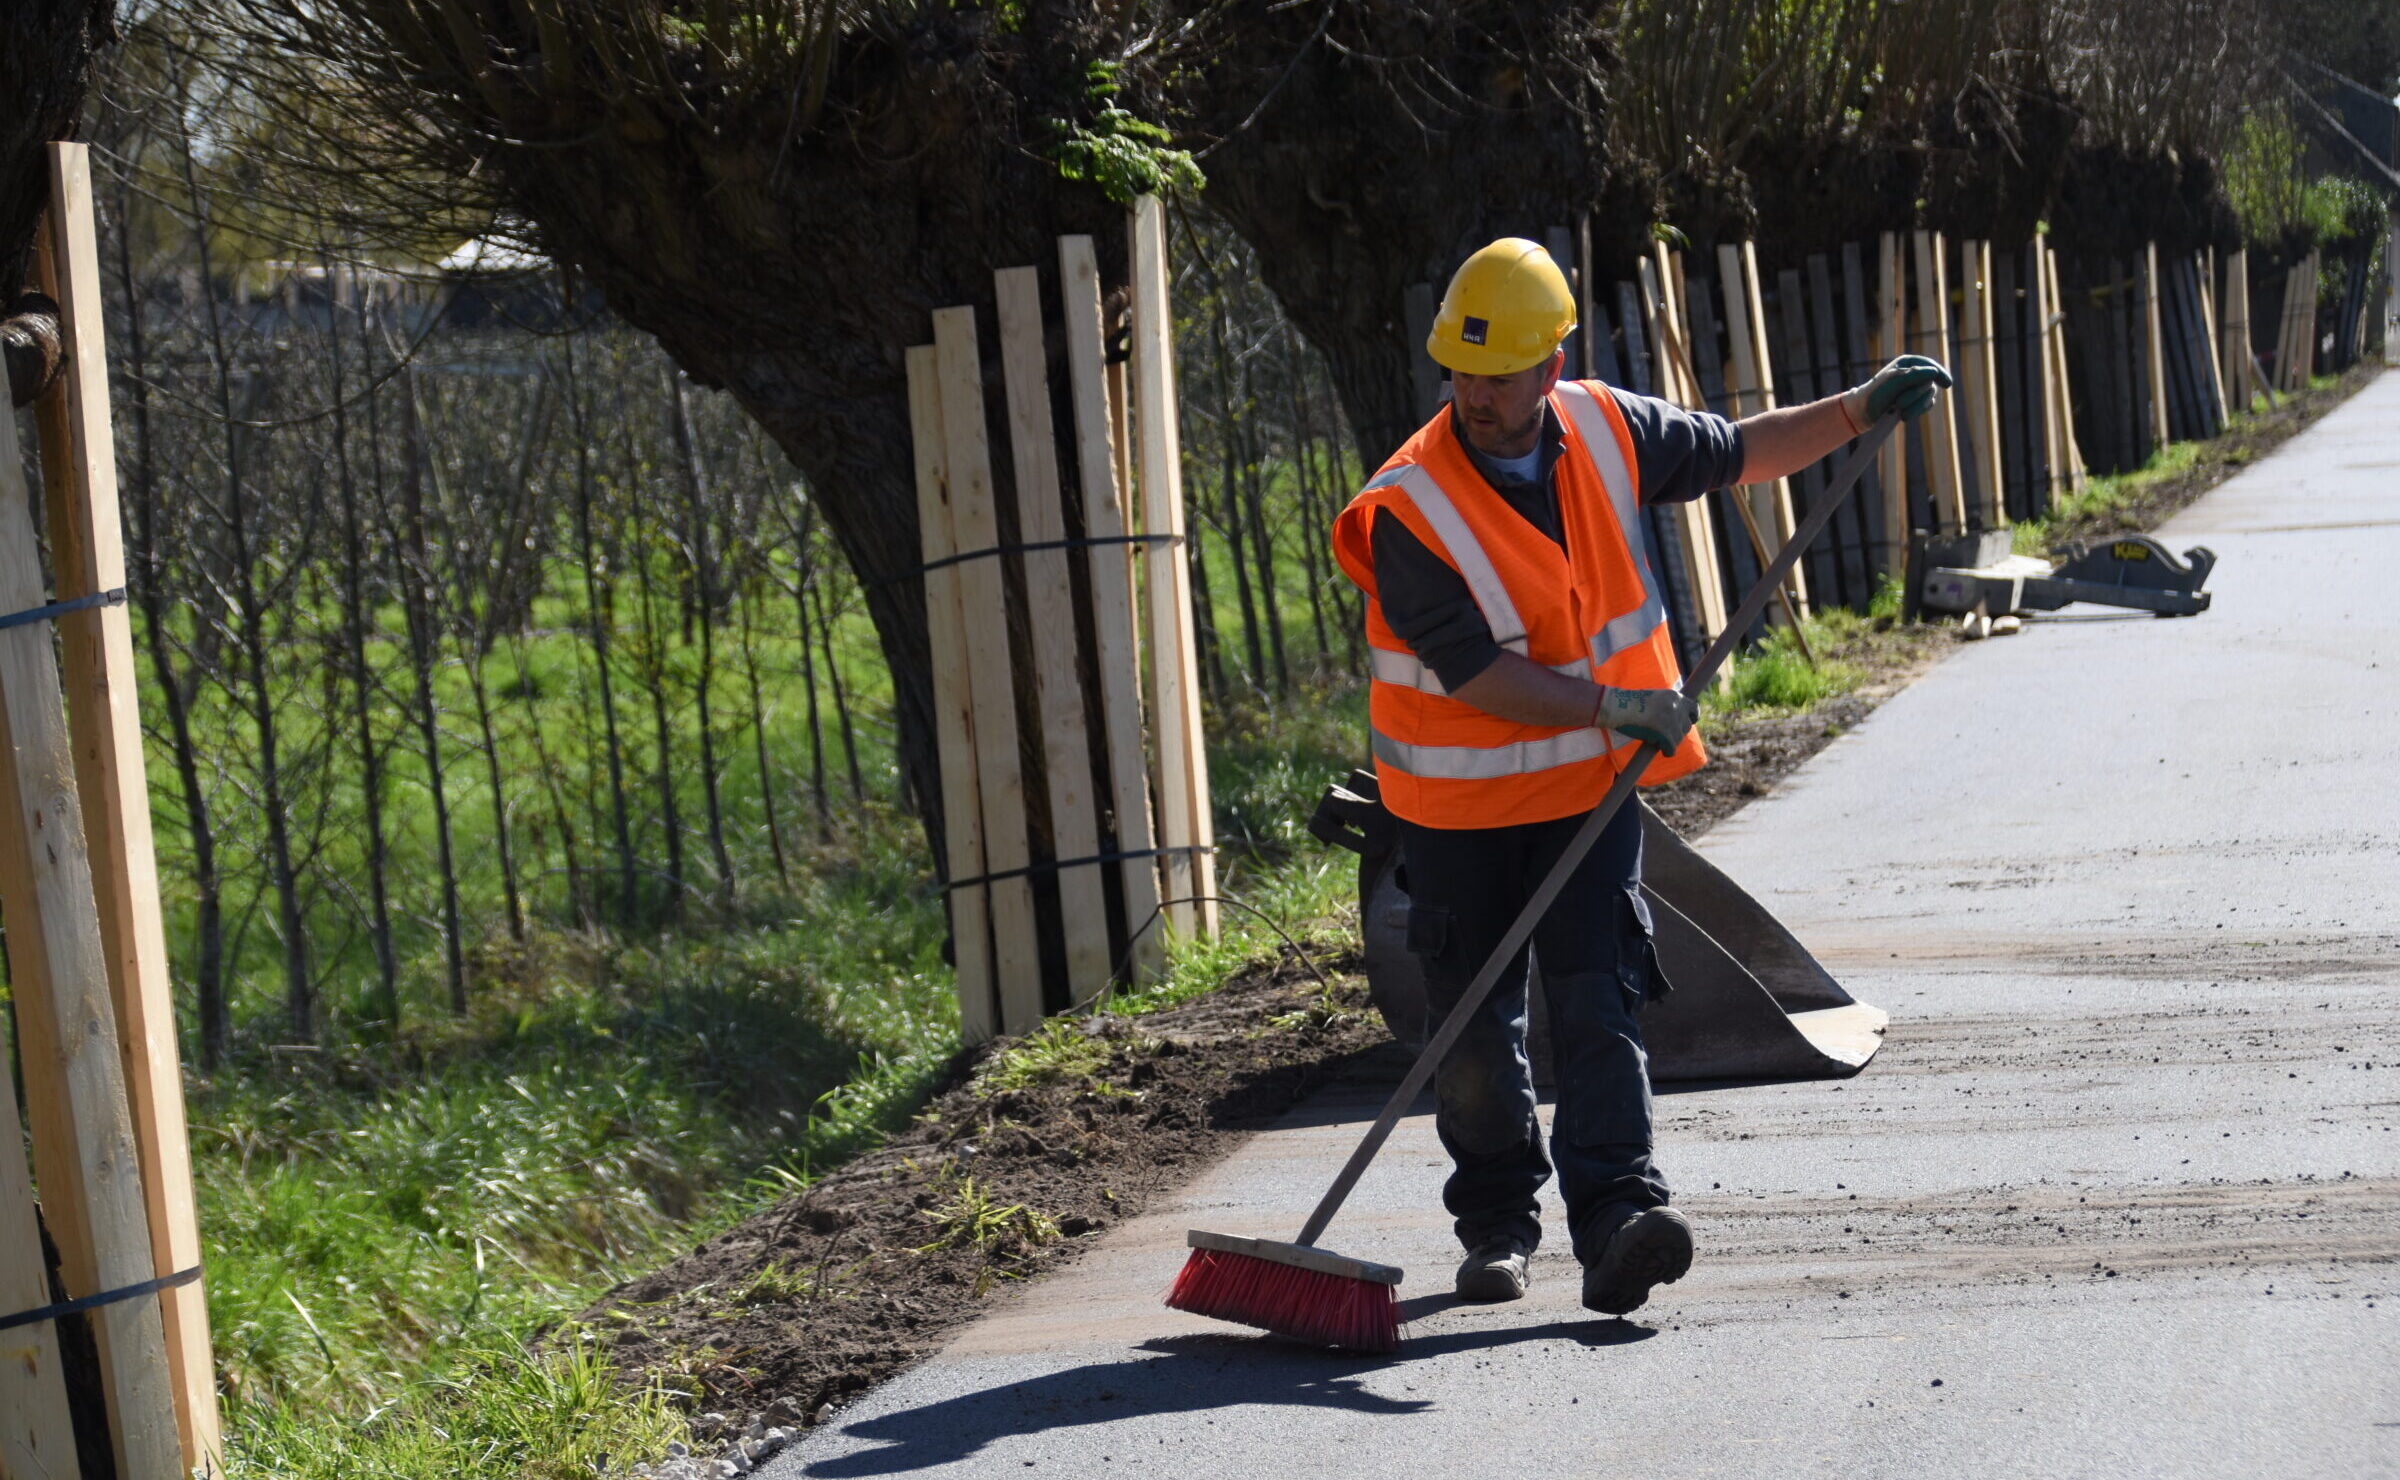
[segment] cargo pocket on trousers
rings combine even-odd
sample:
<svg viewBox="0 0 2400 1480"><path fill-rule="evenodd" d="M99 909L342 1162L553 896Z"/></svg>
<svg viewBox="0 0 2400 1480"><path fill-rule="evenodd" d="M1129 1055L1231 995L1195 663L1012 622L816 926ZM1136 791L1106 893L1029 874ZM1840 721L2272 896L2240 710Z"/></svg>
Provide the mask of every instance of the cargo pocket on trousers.
<svg viewBox="0 0 2400 1480"><path fill-rule="evenodd" d="M1408 911L1406 925L1406 943L1408 951L1429 963L1438 962L1448 951L1453 931L1453 911L1440 907L1412 904Z"/></svg>
<svg viewBox="0 0 2400 1480"><path fill-rule="evenodd" d="M1672 989L1658 963L1652 913L1638 883L1626 883L1620 889L1617 977L1629 1011L1638 1013L1645 1003L1662 998Z"/></svg>

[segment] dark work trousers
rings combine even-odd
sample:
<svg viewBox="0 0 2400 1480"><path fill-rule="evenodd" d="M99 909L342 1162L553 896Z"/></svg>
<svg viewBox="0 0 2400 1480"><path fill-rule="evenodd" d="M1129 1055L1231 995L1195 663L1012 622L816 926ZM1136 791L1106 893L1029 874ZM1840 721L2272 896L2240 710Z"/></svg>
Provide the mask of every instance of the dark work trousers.
<svg viewBox="0 0 2400 1480"><path fill-rule="evenodd" d="M1549 1014L1557 1099L1550 1156L1544 1154L1527 1051L1527 951L1520 949L1436 1073L1437 1130L1454 1166L1443 1195L1462 1243L1471 1250L1493 1235L1513 1234L1532 1248L1540 1239L1536 1193L1550 1175L1555 1157L1578 1260L1588 1265L1600 1256L1586 1234L1601 1212L1618 1201L1650 1207L1668 1202L1667 1183L1652 1165L1652 1103L1637 1013L1655 978L1648 909L1639 892L1642 829L1638 810L1627 805L1609 824L1531 935ZM1431 1028L1443 1021L1586 817L1581 814L1553 821L1483 829L1433 829L1401 821L1411 948L1425 963Z"/></svg>

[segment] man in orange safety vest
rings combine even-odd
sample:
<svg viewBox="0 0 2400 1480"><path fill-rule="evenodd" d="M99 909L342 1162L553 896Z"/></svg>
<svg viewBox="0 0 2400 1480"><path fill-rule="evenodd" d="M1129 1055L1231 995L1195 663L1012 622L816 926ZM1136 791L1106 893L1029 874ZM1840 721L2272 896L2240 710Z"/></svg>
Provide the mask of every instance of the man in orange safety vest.
<svg viewBox="0 0 2400 1480"><path fill-rule="evenodd" d="M1564 339L1577 319L1566 277L1538 244L1511 237L1479 249L1451 279L1426 348L1450 373L1453 400L1397 450L1339 517L1332 536L1338 563L1366 595L1371 742L1383 802L1398 820L1409 896L1408 945L1423 961L1434 1022L1448 1012L1640 741L1662 747L1643 783L1673 780L1707 760L1681 676L1640 508L1788 475L1827 455L1888 411L1920 416L1952 378L1937 362L1905 355L1847 393L1732 421L1589 381L1562 381ZM1652 1160L1650 1094L1637 1014L1644 999L1666 989L1655 968L1648 908L1640 893L1640 817L1629 807L1613 820L1535 930L1559 1085L1552 1137L1545 1153L1526 1051L1526 952L1520 951L1436 1073L1437 1130L1454 1166L1443 1195L1467 1254L1455 1281L1461 1298L1490 1301L1520 1298L1540 1234L1536 1195L1556 1164L1587 1308L1622 1316L1690 1268L1693 1234Z"/></svg>

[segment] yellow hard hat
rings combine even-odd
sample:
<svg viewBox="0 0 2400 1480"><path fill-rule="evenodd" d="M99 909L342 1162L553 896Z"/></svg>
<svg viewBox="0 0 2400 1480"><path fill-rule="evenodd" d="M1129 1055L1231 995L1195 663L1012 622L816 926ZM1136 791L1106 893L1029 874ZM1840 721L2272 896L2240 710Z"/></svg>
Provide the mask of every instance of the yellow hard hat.
<svg viewBox="0 0 2400 1480"><path fill-rule="evenodd" d="M1425 346L1431 359L1455 373L1503 376L1540 365L1553 355L1578 318L1567 277L1539 243L1520 238L1502 238L1478 250L1463 263L1449 283Z"/></svg>

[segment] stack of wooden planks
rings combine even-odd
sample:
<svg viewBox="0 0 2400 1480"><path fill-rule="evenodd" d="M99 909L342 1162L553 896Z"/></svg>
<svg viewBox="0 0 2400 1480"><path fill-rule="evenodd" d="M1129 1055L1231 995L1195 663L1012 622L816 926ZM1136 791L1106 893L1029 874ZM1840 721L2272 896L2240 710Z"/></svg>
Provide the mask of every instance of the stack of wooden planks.
<svg viewBox="0 0 2400 1480"><path fill-rule="evenodd" d="M1050 315L1041 270L1029 265L996 273L992 315L1010 474L1004 499L988 439L993 419L976 308L961 305L933 313L933 342L906 351L945 822L945 865L963 1032L969 1041L1031 1030L1045 1014L1090 1001L1120 977L1155 975L1164 959L1164 939L1217 933L1213 842L1184 530L1163 212L1146 197L1131 214L1130 363L1108 364L1099 259L1091 237L1061 239ZM1054 413L1053 342L1061 345L1072 431L1063 441ZM1143 647L1148 647L1150 724L1145 728L1141 681ZM1061 475L1062 446L1075 465L1072 482Z"/></svg>

